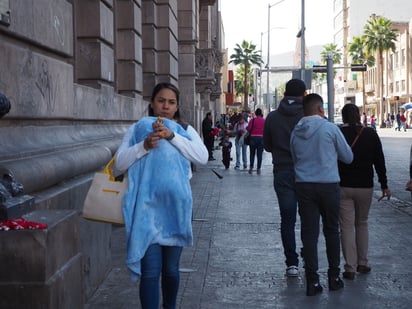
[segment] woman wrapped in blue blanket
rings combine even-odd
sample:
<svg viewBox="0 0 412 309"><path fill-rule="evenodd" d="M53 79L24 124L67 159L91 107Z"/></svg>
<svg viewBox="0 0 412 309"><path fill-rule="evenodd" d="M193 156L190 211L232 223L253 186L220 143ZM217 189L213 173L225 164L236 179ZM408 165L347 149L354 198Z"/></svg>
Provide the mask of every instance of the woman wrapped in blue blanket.
<svg viewBox="0 0 412 309"><path fill-rule="evenodd" d="M163 308L175 308L179 282L179 262L183 247L192 245L192 194L190 184L192 173L189 163L200 164L206 164L208 160L208 152L199 135L189 124L185 129L175 121L179 105L179 90L173 85L169 83L159 83L153 90L149 110L149 116L141 119L130 127L125 135L122 143L116 154L115 169L121 173L128 172L129 186L123 201L123 212L126 232L127 250L127 257L126 264L130 272L133 281L140 280L140 300L142 308L159 308L160 296L159 282L161 277Z"/></svg>

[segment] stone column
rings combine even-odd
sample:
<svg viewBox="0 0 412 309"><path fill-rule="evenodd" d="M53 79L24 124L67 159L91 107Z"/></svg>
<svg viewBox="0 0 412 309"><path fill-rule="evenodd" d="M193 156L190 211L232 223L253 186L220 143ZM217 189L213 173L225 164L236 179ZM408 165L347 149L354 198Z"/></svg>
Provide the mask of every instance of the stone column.
<svg viewBox="0 0 412 309"><path fill-rule="evenodd" d="M142 0L142 24L143 56L143 96L149 101L151 92L156 83L161 82L171 82L177 85L178 77L178 50L177 37L178 33L177 10L177 0L161 1L155 2L151 0Z"/></svg>
<svg viewBox="0 0 412 309"><path fill-rule="evenodd" d="M117 89L119 93L133 97L137 94L141 94L143 91L142 71L142 36L141 9L140 5L133 0L116 1L116 61L117 65L116 70L116 79Z"/></svg>
<svg viewBox="0 0 412 309"><path fill-rule="evenodd" d="M167 1L159 1L157 8L157 20L158 18L157 27L158 25L157 34L157 40L158 52L157 56L158 60L158 68L157 72L159 81L165 81L175 83L177 83L179 77L178 60L178 22L177 17L178 13L177 6L178 8L177 0L171 0Z"/></svg>
<svg viewBox="0 0 412 309"><path fill-rule="evenodd" d="M178 2L178 18L179 22L178 29L179 39L178 43L179 55L179 86L181 94L180 101L180 111L183 119L195 127L199 127L198 119L196 119L196 76L197 78L195 59L196 48L198 41L197 24L199 18L197 0L185 0Z"/></svg>
<svg viewBox="0 0 412 309"><path fill-rule="evenodd" d="M79 83L97 88L103 83L113 84L114 80L114 53L113 49L114 37L114 25L113 4L107 1L81 1L77 0L75 5L76 27L76 40L75 78Z"/></svg>

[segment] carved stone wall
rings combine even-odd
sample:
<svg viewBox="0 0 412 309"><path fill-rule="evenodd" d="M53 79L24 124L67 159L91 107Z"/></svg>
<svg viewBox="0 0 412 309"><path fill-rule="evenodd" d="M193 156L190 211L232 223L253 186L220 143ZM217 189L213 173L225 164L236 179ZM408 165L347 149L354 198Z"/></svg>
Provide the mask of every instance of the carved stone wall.
<svg viewBox="0 0 412 309"><path fill-rule="evenodd" d="M211 23L215 23L218 1L186 0L48 0L38 1L14 0L9 2L10 10L9 23L0 22L0 91L9 98L12 106L10 112L0 120L0 165L14 172L17 182L22 183L27 193L35 197L35 210L67 209L81 211L83 201L94 172L102 167L117 149L129 125L147 114L148 99L155 84L161 81L168 81L178 85L182 93L180 101L183 117L198 130L205 112L213 108L213 103L220 91L220 46L213 46L212 40L214 36ZM110 225L93 224L80 219L80 247L85 261L83 276L86 299L104 278L110 265L110 257L107 253L110 246ZM94 241L98 234L101 240Z"/></svg>

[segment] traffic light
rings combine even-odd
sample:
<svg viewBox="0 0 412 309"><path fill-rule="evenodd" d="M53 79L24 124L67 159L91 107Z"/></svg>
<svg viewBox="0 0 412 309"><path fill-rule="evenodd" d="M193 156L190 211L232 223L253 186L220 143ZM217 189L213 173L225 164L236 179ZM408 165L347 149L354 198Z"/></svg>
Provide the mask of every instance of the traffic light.
<svg viewBox="0 0 412 309"><path fill-rule="evenodd" d="M314 73L327 73L327 66L325 65L313 65L313 68L312 69Z"/></svg>
<svg viewBox="0 0 412 309"><path fill-rule="evenodd" d="M351 71L353 72L366 71L367 69L367 65L365 64L351 64Z"/></svg>

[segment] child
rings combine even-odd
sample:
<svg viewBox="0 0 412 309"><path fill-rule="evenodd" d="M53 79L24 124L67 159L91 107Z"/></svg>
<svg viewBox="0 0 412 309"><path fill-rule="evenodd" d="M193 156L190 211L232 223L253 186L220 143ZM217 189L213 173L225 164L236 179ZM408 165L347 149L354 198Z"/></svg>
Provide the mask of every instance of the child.
<svg viewBox="0 0 412 309"><path fill-rule="evenodd" d="M221 139L221 143L220 141L219 146L222 146L222 161L226 169L228 169L230 165L231 158L230 153L231 155L232 142L230 142L229 137L229 135L225 132L222 138Z"/></svg>

